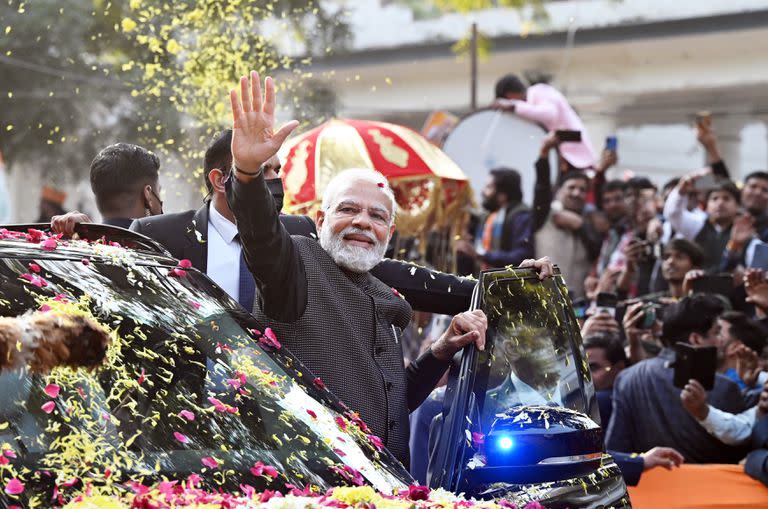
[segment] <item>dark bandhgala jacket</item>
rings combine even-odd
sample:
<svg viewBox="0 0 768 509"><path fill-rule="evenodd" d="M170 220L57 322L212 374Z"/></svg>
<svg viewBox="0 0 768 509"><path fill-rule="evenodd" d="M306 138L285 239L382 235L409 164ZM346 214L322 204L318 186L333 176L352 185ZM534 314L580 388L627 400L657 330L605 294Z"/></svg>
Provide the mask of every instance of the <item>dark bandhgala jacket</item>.
<svg viewBox="0 0 768 509"><path fill-rule="evenodd" d="M400 333L410 320L411 308L399 294L369 273L357 273L341 269L315 240L289 234L281 223L263 178L258 176L246 185L231 177L226 184L228 203L235 216L247 263L260 291L252 314L263 324L272 327L279 341L289 349L353 411L357 411L375 435L380 436L389 450L404 464L408 465L409 412L417 407L435 386L449 364L437 360L429 351L405 368Z"/></svg>

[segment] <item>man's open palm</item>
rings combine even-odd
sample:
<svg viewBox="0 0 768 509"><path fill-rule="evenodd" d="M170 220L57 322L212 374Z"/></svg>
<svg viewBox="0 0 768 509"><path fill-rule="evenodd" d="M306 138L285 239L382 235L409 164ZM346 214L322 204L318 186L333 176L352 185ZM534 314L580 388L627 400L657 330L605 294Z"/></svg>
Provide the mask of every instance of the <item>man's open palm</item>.
<svg viewBox="0 0 768 509"><path fill-rule="evenodd" d="M236 89L230 90L230 97L233 116L233 129L232 146L233 164L237 169L247 173L256 173L264 162L276 154L287 137L298 125L297 121L290 121L278 131L274 133L275 91L274 83L271 77L266 78L264 86L264 96L262 97L260 78L256 71L251 71L250 80L243 75L240 80L240 99Z"/></svg>

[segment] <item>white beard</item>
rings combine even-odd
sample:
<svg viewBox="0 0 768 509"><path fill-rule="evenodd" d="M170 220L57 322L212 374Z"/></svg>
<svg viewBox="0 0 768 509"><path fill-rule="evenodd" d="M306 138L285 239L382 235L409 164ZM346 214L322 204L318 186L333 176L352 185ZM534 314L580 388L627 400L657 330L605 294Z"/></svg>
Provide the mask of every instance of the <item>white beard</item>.
<svg viewBox="0 0 768 509"><path fill-rule="evenodd" d="M382 260L387 247L387 242L379 243L372 233L352 226L346 228L337 235L333 235L332 230L327 224L321 228L319 239L321 246L331 257L337 265L350 271L361 273L369 271ZM365 235L375 243L372 249L349 245L344 242L343 237L349 234Z"/></svg>

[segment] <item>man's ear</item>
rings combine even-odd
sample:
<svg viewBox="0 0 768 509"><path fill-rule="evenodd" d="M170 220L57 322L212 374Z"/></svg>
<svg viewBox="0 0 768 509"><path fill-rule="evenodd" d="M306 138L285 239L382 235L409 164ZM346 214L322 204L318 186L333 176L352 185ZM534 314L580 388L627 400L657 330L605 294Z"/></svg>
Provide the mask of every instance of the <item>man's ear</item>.
<svg viewBox="0 0 768 509"><path fill-rule="evenodd" d="M693 345L694 346L702 346L704 338L701 334L695 332L691 332L689 335L688 340L689 344Z"/></svg>
<svg viewBox="0 0 768 509"><path fill-rule="evenodd" d="M224 174L220 169L214 168L208 174L208 180L212 187L215 192L225 192L224 179L225 181Z"/></svg>
<svg viewBox="0 0 768 509"><path fill-rule="evenodd" d="M315 220L316 225L318 232L320 231L324 223L325 217L325 213L322 209L318 209L316 213Z"/></svg>
<svg viewBox="0 0 768 509"><path fill-rule="evenodd" d="M148 184L143 187L142 192L142 199L143 205L145 209L150 210L151 208L151 201L153 198L152 189L151 185Z"/></svg>
<svg viewBox="0 0 768 509"><path fill-rule="evenodd" d="M390 226L389 231L389 239L391 239L394 232L395 232L396 226L394 223Z"/></svg>

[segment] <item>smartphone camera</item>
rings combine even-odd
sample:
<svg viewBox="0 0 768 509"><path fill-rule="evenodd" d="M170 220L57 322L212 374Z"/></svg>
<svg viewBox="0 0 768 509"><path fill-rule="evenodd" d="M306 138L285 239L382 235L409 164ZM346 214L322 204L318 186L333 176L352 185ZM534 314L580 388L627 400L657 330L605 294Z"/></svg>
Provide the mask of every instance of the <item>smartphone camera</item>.
<svg viewBox="0 0 768 509"><path fill-rule="evenodd" d="M617 137L615 136L608 136L607 138L606 136L606 141L605 146L606 150L616 152L617 150Z"/></svg>
<svg viewBox="0 0 768 509"><path fill-rule="evenodd" d="M616 318L616 309L618 302L618 298L616 294L613 293L601 292L597 295L595 310L595 314L601 314L599 313L609 314L611 317Z"/></svg>
<svg viewBox="0 0 768 509"><path fill-rule="evenodd" d="M657 303L649 302L643 305L643 313L641 317L639 322L640 328L645 329L651 329L655 324L659 316L659 310L660 308Z"/></svg>

